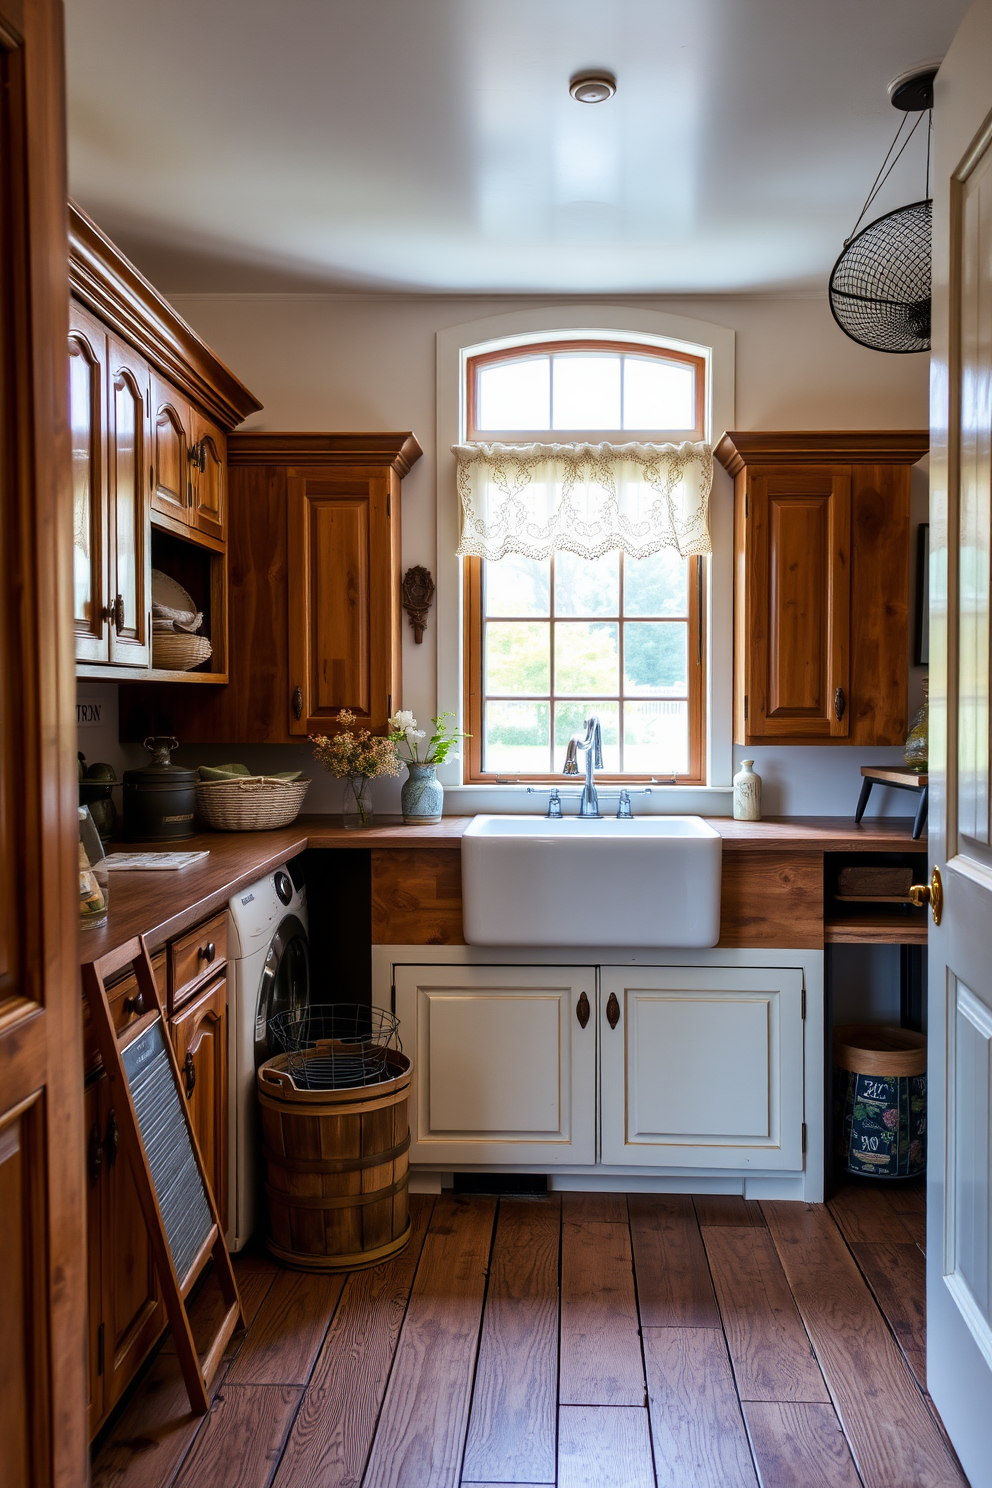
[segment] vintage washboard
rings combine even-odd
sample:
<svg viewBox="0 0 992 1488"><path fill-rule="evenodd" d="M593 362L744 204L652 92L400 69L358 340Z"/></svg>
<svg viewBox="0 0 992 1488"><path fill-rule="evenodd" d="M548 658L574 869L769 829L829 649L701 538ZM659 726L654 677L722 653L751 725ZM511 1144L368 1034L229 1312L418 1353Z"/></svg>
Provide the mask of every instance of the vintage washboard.
<svg viewBox="0 0 992 1488"><path fill-rule="evenodd" d="M142 939L137 938L83 969L84 987L116 1110L121 1113L120 1125L152 1247L185 1384L193 1412L205 1413L209 1406L209 1389L227 1344L241 1319L241 1306L228 1249L183 1094L181 1076L166 1024L150 960ZM185 1299L212 1257L227 1310L201 1361L196 1349ZM130 1007L141 1015L117 1034L106 990L106 979L133 965L138 989Z"/></svg>

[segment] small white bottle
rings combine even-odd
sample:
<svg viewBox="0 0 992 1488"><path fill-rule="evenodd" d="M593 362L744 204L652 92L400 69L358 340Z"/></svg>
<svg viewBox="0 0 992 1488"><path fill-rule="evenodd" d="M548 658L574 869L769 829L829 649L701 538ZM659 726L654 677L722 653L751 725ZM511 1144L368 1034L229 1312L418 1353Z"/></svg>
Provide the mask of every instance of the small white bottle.
<svg viewBox="0 0 992 1488"><path fill-rule="evenodd" d="M733 816L735 820L748 821L759 821L761 817L761 777L753 771L754 759L745 759L733 780Z"/></svg>

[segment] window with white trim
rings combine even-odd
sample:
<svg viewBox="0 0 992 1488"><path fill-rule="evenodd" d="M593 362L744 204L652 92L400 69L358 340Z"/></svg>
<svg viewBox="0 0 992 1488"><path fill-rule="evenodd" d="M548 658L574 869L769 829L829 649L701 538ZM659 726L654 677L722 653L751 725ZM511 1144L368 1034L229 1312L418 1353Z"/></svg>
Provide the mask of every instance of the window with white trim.
<svg viewBox="0 0 992 1488"><path fill-rule="evenodd" d="M583 340L576 338L484 352L466 359L465 445L458 449L463 508L465 663L466 783L559 779L568 740L592 713L602 720L605 778L696 783L704 780L705 726L706 500L712 462L704 440L707 362L697 353L625 340ZM487 469L489 509L477 513L467 488L480 479L469 467L481 462Z"/></svg>

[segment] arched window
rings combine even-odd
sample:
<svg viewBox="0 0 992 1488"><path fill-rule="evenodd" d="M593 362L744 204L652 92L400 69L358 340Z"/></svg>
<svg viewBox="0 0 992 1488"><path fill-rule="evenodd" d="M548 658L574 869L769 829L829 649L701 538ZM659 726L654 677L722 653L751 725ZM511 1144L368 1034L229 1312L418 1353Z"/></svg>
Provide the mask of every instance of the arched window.
<svg viewBox="0 0 992 1488"><path fill-rule="evenodd" d="M540 560L512 553L497 562L466 556L464 574L465 659L466 783L560 780L567 742L592 713L603 723L604 779L696 783L704 780L705 680L705 559L665 548L640 559L614 550L590 560L562 550ZM465 358L464 439L484 443L680 443L705 439L707 360L698 354L632 341L575 338L485 351Z"/></svg>

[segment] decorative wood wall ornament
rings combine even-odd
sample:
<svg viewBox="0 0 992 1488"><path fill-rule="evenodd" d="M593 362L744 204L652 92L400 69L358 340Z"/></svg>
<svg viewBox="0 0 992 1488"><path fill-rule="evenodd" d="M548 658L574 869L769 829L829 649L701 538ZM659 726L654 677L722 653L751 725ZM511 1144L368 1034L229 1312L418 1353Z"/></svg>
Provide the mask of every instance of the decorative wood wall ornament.
<svg viewBox="0 0 992 1488"><path fill-rule="evenodd" d="M420 565L407 570L402 583L402 601L414 630L416 644L421 644L427 621L427 613L433 602L435 591L435 584L429 571Z"/></svg>

